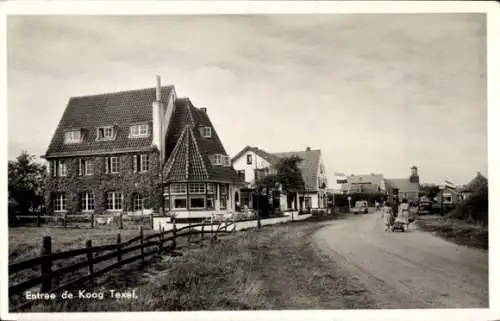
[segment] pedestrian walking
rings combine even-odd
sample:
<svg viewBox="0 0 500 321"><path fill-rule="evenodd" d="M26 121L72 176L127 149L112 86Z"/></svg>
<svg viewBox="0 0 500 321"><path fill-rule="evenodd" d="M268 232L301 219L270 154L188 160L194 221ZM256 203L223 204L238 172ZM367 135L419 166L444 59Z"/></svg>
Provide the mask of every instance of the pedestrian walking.
<svg viewBox="0 0 500 321"><path fill-rule="evenodd" d="M405 199L403 199L401 204L399 205L398 212L398 221L401 221L404 225L406 230L408 229L409 221L409 205L407 200Z"/></svg>
<svg viewBox="0 0 500 321"><path fill-rule="evenodd" d="M391 204L388 202L384 202L382 209L382 214L384 222L384 231L390 231L392 227L394 220L394 213Z"/></svg>

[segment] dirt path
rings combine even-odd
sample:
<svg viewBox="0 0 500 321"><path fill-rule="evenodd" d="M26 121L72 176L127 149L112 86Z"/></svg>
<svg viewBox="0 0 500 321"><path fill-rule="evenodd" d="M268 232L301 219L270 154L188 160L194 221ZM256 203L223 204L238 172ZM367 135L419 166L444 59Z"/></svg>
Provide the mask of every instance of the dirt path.
<svg viewBox="0 0 500 321"><path fill-rule="evenodd" d="M329 257L353 278L362 283L369 291L378 308L488 308L488 252L454 244L425 232L420 231L412 224L406 233L396 232L392 233L384 232L382 219L379 212L364 215L352 216L340 221L334 221L316 232L313 236L315 246L319 253Z"/></svg>

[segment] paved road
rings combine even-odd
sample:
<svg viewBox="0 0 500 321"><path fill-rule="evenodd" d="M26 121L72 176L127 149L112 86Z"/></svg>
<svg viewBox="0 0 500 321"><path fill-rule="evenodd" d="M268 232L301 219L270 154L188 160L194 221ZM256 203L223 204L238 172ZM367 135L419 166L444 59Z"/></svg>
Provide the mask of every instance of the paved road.
<svg viewBox="0 0 500 321"><path fill-rule="evenodd" d="M488 252L453 244L429 233L418 230L412 223L407 233L396 232L392 233L383 231L383 223L380 212L370 214L349 216L345 220L335 221L318 230L313 236L315 246L321 254L329 256L356 280L364 285L379 308L488 308Z"/></svg>

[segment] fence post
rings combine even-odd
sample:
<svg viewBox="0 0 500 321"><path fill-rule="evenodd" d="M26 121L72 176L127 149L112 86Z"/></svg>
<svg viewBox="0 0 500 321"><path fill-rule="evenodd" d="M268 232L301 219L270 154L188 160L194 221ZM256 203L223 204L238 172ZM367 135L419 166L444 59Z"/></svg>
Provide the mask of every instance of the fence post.
<svg viewBox="0 0 500 321"><path fill-rule="evenodd" d="M191 243L191 233L192 235L191 230L192 229L190 225L188 227L188 243Z"/></svg>
<svg viewBox="0 0 500 321"><path fill-rule="evenodd" d="M123 212L120 212L119 217L119 229L122 230L123 228Z"/></svg>
<svg viewBox="0 0 500 321"><path fill-rule="evenodd" d="M92 242L91 240L87 240L86 243L87 252L88 270L88 275L89 275L93 274L94 270L93 257L92 246ZM94 279L91 279L90 282L93 283Z"/></svg>
<svg viewBox="0 0 500 321"><path fill-rule="evenodd" d="M158 254L161 254L163 245L163 238L164 228L160 226L159 231L160 229L159 239L159 243Z"/></svg>
<svg viewBox="0 0 500 321"><path fill-rule="evenodd" d="M67 212L64 212L63 221L63 226L66 227L67 225Z"/></svg>
<svg viewBox="0 0 500 321"><path fill-rule="evenodd" d="M175 250L176 246L176 230L175 217L173 220L173 230L172 245L172 249Z"/></svg>
<svg viewBox="0 0 500 321"><path fill-rule="evenodd" d="M94 226L94 214L92 211L91 216L91 227L93 230Z"/></svg>
<svg viewBox="0 0 500 321"><path fill-rule="evenodd" d="M206 225L202 225L201 230L201 240L205 239L204 238L204 226Z"/></svg>
<svg viewBox="0 0 500 321"><path fill-rule="evenodd" d="M46 276L41 286L41 292L45 293L51 290L52 279L51 275L52 271L51 270L52 260L51 256L52 252L52 244L50 235L43 238L41 253L42 256L46 256L41 264L41 270L42 276Z"/></svg>
<svg viewBox="0 0 500 321"><path fill-rule="evenodd" d="M151 213L150 217L151 221L151 229L154 230L154 213ZM161 231L161 228L160 229Z"/></svg>
<svg viewBox="0 0 500 321"><path fill-rule="evenodd" d="M39 211L37 214L37 227L40 227L41 223L40 221L41 219L41 216L40 218L41 214Z"/></svg>
<svg viewBox="0 0 500 321"><path fill-rule="evenodd" d="M121 236L119 232L117 235L116 244L117 242L117 262L120 262L122 258L121 257Z"/></svg>
<svg viewBox="0 0 500 321"><path fill-rule="evenodd" d="M140 229L140 239L141 249L140 247L141 253L141 260L144 261L144 240L143 227L141 224Z"/></svg>

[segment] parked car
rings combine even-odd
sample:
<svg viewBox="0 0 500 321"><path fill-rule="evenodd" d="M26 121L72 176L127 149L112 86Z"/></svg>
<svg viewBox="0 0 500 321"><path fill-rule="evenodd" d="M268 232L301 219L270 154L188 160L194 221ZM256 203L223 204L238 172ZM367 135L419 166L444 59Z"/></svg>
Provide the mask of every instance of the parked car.
<svg viewBox="0 0 500 321"><path fill-rule="evenodd" d="M356 201L355 204L355 206L351 208L351 212L355 214L362 213L368 213L368 202L366 201Z"/></svg>

